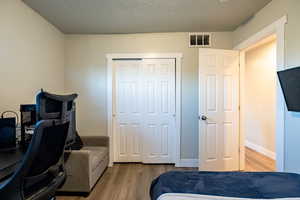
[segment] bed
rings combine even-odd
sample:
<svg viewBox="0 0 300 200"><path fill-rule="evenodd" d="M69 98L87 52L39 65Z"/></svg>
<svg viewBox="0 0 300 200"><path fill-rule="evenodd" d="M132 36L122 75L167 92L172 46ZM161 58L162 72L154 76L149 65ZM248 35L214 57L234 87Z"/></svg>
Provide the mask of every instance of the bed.
<svg viewBox="0 0 300 200"><path fill-rule="evenodd" d="M300 200L300 175L291 173L265 172L210 172L188 171L184 172L176 171L171 171L161 175L152 182L150 192L151 200L225 200L234 199L238 200L253 199L295 199Z"/></svg>

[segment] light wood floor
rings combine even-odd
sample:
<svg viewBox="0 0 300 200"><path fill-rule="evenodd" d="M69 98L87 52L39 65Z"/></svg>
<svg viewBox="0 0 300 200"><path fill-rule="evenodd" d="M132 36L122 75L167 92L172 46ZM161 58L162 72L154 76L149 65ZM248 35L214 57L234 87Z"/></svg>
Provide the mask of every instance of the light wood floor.
<svg viewBox="0 0 300 200"><path fill-rule="evenodd" d="M149 200L149 191L150 185L152 180L161 174L168 171L173 170L198 170L195 168L176 168L172 165L154 165L132 164L115 164L113 168L109 168L104 174L97 184L94 189L88 197L70 196L61 196L56 199L59 200ZM245 171L273 171L275 168L275 162L272 160L256 152L246 148L246 167Z"/></svg>
<svg viewBox="0 0 300 200"><path fill-rule="evenodd" d="M275 161L259 153L248 148L246 148L246 160L245 171L251 171L249 172L258 171L275 171L276 167L275 166Z"/></svg>
<svg viewBox="0 0 300 200"><path fill-rule="evenodd" d="M149 195L149 190L152 180L161 174L168 171L173 170L198 170L195 168L176 168L172 165L154 165L132 164L115 164L113 168L108 168L91 193L88 197L70 196L57 197L57 200L150 200Z"/></svg>

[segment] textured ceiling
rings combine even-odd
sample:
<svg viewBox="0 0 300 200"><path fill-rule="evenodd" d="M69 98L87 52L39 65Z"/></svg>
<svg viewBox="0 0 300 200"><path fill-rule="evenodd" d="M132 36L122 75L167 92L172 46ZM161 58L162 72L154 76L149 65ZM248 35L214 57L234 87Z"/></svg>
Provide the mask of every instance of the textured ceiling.
<svg viewBox="0 0 300 200"><path fill-rule="evenodd" d="M64 33L79 34L95 34L118 33L135 33L158 32L185 32L208 31L231 31L246 21L258 11L272 0L229 0L223 3L218 0L23 0L26 4L35 10Z"/></svg>

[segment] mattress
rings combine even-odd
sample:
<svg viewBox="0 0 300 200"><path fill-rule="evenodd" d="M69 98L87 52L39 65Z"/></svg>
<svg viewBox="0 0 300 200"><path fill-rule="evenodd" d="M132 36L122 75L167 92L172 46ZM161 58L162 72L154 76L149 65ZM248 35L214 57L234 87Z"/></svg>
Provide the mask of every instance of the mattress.
<svg viewBox="0 0 300 200"><path fill-rule="evenodd" d="M300 199L300 175L289 173L265 172L210 172L188 171L184 172L178 171L171 171L161 175L152 182L150 193L152 200L169 200L170 198L174 200L188 200L190 199L199 200L242 199L256 199L260 200L265 199L293 199Z"/></svg>
<svg viewBox="0 0 300 200"><path fill-rule="evenodd" d="M185 194L167 193L162 195L156 200L252 200L254 199L240 198L225 197L215 196L203 195L189 194ZM300 198L282 198L280 199L273 199L276 200L300 200ZM266 200L264 199L259 199L262 200Z"/></svg>

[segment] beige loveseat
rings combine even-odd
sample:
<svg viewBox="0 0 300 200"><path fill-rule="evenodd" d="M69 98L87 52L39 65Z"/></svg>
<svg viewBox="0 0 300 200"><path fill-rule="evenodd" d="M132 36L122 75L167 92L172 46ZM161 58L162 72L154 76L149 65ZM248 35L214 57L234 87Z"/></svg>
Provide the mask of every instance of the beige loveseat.
<svg viewBox="0 0 300 200"><path fill-rule="evenodd" d="M97 182L105 170L108 166L109 160L109 138L104 136L91 136L89 137L81 137L84 145L81 150L74 150L66 152L66 162L65 166L67 174L67 178L65 183L59 191L62 192L72 192L89 193Z"/></svg>

